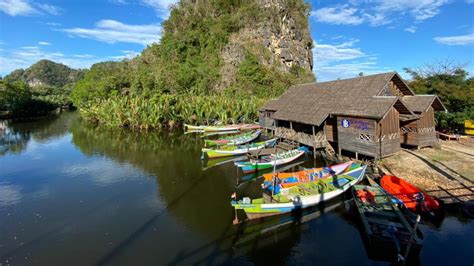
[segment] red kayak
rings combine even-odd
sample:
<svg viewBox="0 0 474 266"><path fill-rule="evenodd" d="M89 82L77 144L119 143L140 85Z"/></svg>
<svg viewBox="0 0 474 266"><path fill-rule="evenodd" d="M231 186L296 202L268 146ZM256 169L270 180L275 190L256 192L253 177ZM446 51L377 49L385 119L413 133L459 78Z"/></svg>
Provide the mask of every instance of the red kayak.
<svg viewBox="0 0 474 266"><path fill-rule="evenodd" d="M384 175L380 182L381 186L388 192L400 200L403 201L407 208L411 210L416 212L418 210L425 211L429 212L438 209L440 206L438 202L433 198L413 185L404 180L397 177L396 176ZM419 205L419 208L416 206Z"/></svg>

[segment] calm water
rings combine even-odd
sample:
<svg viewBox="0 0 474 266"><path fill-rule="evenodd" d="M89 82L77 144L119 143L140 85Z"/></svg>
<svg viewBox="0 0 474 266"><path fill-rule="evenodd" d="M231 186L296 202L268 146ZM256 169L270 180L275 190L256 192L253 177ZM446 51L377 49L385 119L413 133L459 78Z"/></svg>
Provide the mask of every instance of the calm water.
<svg viewBox="0 0 474 266"><path fill-rule="evenodd" d="M240 175L231 162L208 168L200 160L201 139L197 136L178 133L137 133L121 130L110 130L95 128L84 123L73 113L66 113L57 118L35 122L10 124L7 132L0 135L0 265L87 265L96 264L119 265L170 264L177 265L200 264L303 264L336 265L368 265L384 263L369 259L360 233L357 217L350 212L350 203L343 198L327 203L323 207L310 210L297 219L285 216L260 223L250 223L237 227L233 226L234 212L229 203L229 198ZM427 265L472 265L474 261L474 222L457 213L447 213L445 219L438 225L420 225L424 238L424 246L418 258L412 262ZM254 195L258 193L258 182L251 181L238 185L238 195ZM320 165L324 162L306 161L302 166Z"/></svg>

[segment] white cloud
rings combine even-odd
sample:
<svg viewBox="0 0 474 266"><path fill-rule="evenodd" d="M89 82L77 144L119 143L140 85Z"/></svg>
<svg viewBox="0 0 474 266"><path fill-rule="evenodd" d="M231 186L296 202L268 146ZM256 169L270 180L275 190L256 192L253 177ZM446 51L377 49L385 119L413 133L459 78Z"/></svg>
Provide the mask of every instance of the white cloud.
<svg viewBox="0 0 474 266"><path fill-rule="evenodd" d="M1 11L11 16L25 16L39 14L39 13L28 1L22 0L0 0L0 11Z"/></svg>
<svg viewBox="0 0 474 266"><path fill-rule="evenodd" d="M331 24L342 25L358 25L364 22L363 18L356 15L358 9L354 8L350 8L346 5L343 6L327 7L316 10L311 12L311 16L313 16L317 21Z"/></svg>
<svg viewBox="0 0 474 266"><path fill-rule="evenodd" d="M61 26L61 23L51 22L46 22L45 24L49 25L50 26Z"/></svg>
<svg viewBox="0 0 474 266"><path fill-rule="evenodd" d="M338 44L331 44L315 43L315 46L313 50L314 62L314 70L317 77L318 81L323 81L334 80L340 78L348 78L357 76L360 72L364 72L366 74L370 74L379 72L384 69L377 68L376 56L368 55L359 48L354 46L359 40L351 40Z"/></svg>
<svg viewBox="0 0 474 266"><path fill-rule="evenodd" d="M77 28L63 29L63 31L68 33L72 38L73 36L91 39L112 44L119 42L134 43L145 45L159 41L161 33L161 26L157 24L139 25L129 25L113 20L102 20L96 23L96 27L91 29L81 28Z"/></svg>
<svg viewBox="0 0 474 266"><path fill-rule="evenodd" d="M122 5L128 4L129 3L125 0L109 0L110 3Z"/></svg>
<svg viewBox="0 0 474 266"><path fill-rule="evenodd" d="M92 58L96 57L94 55L86 54L77 54L73 55L73 57L80 58Z"/></svg>
<svg viewBox="0 0 474 266"><path fill-rule="evenodd" d="M13 50L3 50L0 56L0 75L5 75L18 68L26 68L42 59L47 59L67 65L74 68L88 68L95 63L109 60L113 60L119 57L121 59L125 58L124 55L130 55L130 53L125 53L121 51L119 55L117 56L112 55L99 57L88 54L79 54L67 55L60 51L47 51L43 50L43 47L31 46L26 46Z"/></svg>
<svg viewBox="0 0 474 266"><path fill-rule="evenodd" d="M44 4L37 4L38 8L42 10L43 12L48 13L52 15L57 15L61 14L63 10L59 7L52 5L42 3Z"/></svg>
<svg viewBox="0 0 474 266"><path fill-rule="evenodd" d="M411 17L417 22L420 22L435 16L441 12L441 7L449 3L449 0L367 0L363 1L357 0L351 0L349 4L324 7L311 12L311 14L317 21L330 24L343 25L359 25L363 23L367 23L371 26L378 26L390 24L396 20L406 20Z"/></svg>
<svg viewBox="0 0 474 266"><path fill-rule="evenodd" d="M403 30L411 33L415 33L417 29L417 27L416 26L413 26L406 28Z"/></svg>
<svg viewBox="0 0 474 266"><path fill-rule="evenodd" d="M39 45L47 46L51 45L51 43L43 41L38 42Z"/></svg>
<svg viewBox="0 0 474 266"><path fill-rule="evenodd" d="M59 15L62 11L62 9L56 6L48 4L42 3L36 3L32 1L24 0L0 0L0 11L1 11L11 16L27 16L43 14Z"/></svg>
<svg viewBox="0 0 474 266"><path fill-rule="evenodd" d="M177 0L141 0L141 2L145 5L153 8L159 17L164 19L168 17L169 15L169 7L174 4L175 4L179 1Z"/></svg>
<svg viewBox="0 0 474 266"><path fill-rule="evenodd" d="M417 20L420 21L433 17L440 13L440 8L444 5L449 3L449 0L375 0L370 2L375 3L375 9L381 12L386 13L395 12L408 13Z"/></svg>
<svg viewBox="0 0 474 266"><path fill-rule="evenodd" d="M433 39L437 42L441 44L454 46L452 45L470 45L474 44L474 33L470 33L470 34L456 36L452 36L436 37Z"/></svg>
<svg viewBox="0 0 474 266"><path fill-rule="evenodd" d="M115 60L131 59L139 55L141 53L136 51L130 50L121 50L122 55L114 56L109 57Z"/></svg>

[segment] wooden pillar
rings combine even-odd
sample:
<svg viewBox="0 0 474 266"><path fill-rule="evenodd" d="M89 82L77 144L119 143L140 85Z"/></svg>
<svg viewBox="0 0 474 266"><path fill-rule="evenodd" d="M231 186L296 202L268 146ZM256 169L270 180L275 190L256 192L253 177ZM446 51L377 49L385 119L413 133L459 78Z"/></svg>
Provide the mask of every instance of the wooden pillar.
<svg viewBox="0 0 474 266"><path fill-rule="evenodd" d="M292 123L292 121L290 121L290 129L293 130Z"/></svg>
<svg viewBox="0 0 474 266"><path fill-rule="evenodd" d="M358 159L358 152L355 152L356 158L357 161Z"/></svg>
<svg viewBox="0 0 474 266"><path fill-rule="evenodd" d="M316 142L315 131L315 127L316 126L312 125L312 130L314 142L313 143L313 159L316 159Z"/></svg>

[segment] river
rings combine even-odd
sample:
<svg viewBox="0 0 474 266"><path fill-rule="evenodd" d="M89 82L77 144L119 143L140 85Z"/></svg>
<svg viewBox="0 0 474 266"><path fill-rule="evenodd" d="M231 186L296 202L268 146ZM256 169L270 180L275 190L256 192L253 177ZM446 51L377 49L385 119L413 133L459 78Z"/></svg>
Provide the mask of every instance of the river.
<svg viewBox="0 0 474 266"><path fill-rule="evenodd" d="M33 122L9 123L5 132L0 132L0 265L147 265L232 264L243 265L254 264L363 265L386 264L367 255L357 216L351 210L349 195L308 211L297 219L288 216L278 217L262 223L249 223L239 226L233 226L234 212L229 202L237 181L242 176L230 162L211 167L213 163L206 165L200 160L200 149L202 140L199 136L178 132L133 132L125 130L111 130L93 126L82 121L76 113L66 113L56 117ZM411 264L434 265L472 265L474 261L474 222L466 218L458 211L449 211L441 222L420 224L424 245L418 257L412 260ZM258 182L253 179L238 186L238 195L256 195L259 191ZM299 166L310 167L324 163L320 160L308 160Z"/></svg>

